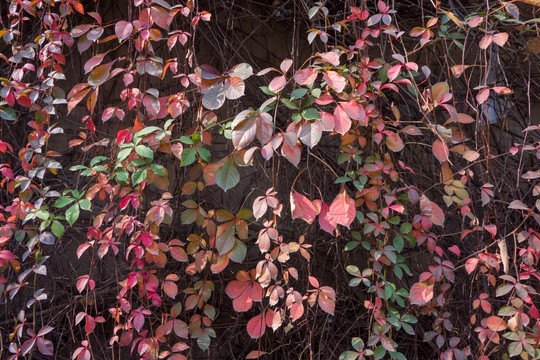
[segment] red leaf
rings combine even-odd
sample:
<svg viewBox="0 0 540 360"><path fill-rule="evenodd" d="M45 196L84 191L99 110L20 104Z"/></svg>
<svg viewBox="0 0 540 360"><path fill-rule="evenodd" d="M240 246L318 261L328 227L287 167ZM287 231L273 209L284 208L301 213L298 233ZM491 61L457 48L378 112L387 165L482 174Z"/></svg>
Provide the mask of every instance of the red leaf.
<svg viewBox="0 0 540 360"><path fill-rule="evenodd" d="M265 333L266 329L266 323L264 313L262 313L258 315L249 320L247 324L247 331L250 336L255 339L259 338Z"/></svg>
<svg viewBox="0 0 540 360"><path fill-rule="evenodd" d="M303 195L295 191L292 191L290 197L291 208L292 214L292 218L295 219L299 218L309 223L313 222L315 219L317 214L317 210L313 203Z"/></svg>
<svg viewBox="0 0 540 360"><path fill-rule="evenodd" d="M482 49L487 49L491 44L493 40L493 35L485 35L481 40L479 43L479 47Z"/></svg>
<svg viewBox="0 0 540 360"><path fill-rule="evenodd" d="M422 305L428 303L433 297L433 285L428 285L427 281L423 281L414 284L410 290L410 296L411 304L418 305Z"/></svg>
<svg viewBox="0 0 540 360"><path fill-rule="evenodd" d="M435 140L433 144L433 153L436 158L442 163L449 160L449 150L446 144L439 140Z"/></svg>
<svg viewBox="0 0 540 360"><path fill-rule="evenodd" d="M448 248L448 250L452 252L458 256L459 258L460 254L460 250L458 246L456 245L454 245Z"/></svg>
<svg viewBox="0 0 540 360"><path fill-rule="evenodd" d="M350 224L354 221L356 214L355 200L351 199L344 188L336 197L332 203L330 207L329 212L332 218L336 223L344 226L349 228Z"/></svg>

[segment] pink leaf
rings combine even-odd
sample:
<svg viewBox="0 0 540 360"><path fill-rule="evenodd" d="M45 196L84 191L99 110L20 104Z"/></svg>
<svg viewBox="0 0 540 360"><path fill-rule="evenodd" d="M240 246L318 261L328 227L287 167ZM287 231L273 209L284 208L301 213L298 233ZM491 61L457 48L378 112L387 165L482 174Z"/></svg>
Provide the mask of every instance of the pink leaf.
<svg viewBox="0 0 540 360"><path fill-rule="evenodd" d="M124 21L123 20L116 23L115 28L115 33L120 43L121 42L132 34L133 30L133 26L130 22Z"/></svg>
<svg viewBox="0 0 540 360"><path fill-rule="evenodd" d="M490 89L488 88L482 88L484 89L480 90L476 97L476 99L479 104L481 104L487 100L489 96Z"/></svg>
<svg viewBox="0 0 540 360"><path fill-rule="evenodd" d="M321 291L320 290L318 299L318 303L322 310L332 315L334 315L335 305L335 300L331 299L328 295Z"/></svg>
<svg viewBox="0 0 540 360"><path fill-rule="evenodd" d="M493 35L493 42L495 42L498 46L502 46L507 42L509 35L505 32L501 33L500 33Z"/></svg>
<svg viewBox="0 0 540 360"><path fill-rule="evenodd" d="M322 59L326 62L329 63L334 66L339 66L340 62L339 59L339 55L335 52L330 51L332 52L328 52L320 54Z"/></svg>
<svg viewBox="0 0 540 360"><path fill-rule="evenodd" d="M317 214L317 210L311 201L301 194L295 191L292 191L290 197L292 216L293 219L299 218L309 223L313 222L315 219Z"/></svg>
<svg viewBox="0 0 540 360"><path fill-rule="evenodd" d="M439 140L435 140L433 144L433 153L437 160L442 163L449 160L449 150L446 144Z"/></svg>
<svg viewBox="0 0 540 360"><path fill-rule="evenodd" d="M319 223L322 229L327 232L333 235L337 225L336 221L334 220L329 212L330 208L327 204L323 203L322 202L319 217Z"/></svg>
<svg viewBox="0 0 540 360"><path fill-rule="evenodd" d="M357 103L353 101L350 101L346 102L340 102L341 107L342 107L345 112L351 119L359 121L363 123L366 119L366 113L364 107L360 104Z"/></svg>
<svg viewBox="0 0 540 360"><path fill-rule="evenodd" d="M283 89L285 86L287 82L285 77L283 76L278 76L272 80L268 86L269 90L274 93L276 93Z"/></svg>
<svg viewBox="0 0 540 360"><path fill-rule="evenodd" d="M294 76L294 80L296 81L298 85L307 85L313 83L316 79L318 74L314 69L310 68L305 68L307 69L298 70Z"/></svg>
<svg viewBox="0 0 540 360"><path fill-rule="evenodd" d="M331 88L333 88L336 92L337 93L341 93L344 89L347 83L345 78L334 71L328 71L324 74L323 78Z"/></svg>
<svg viewBox="0 0 540 360"><path fill-rule="evenodd" d="M400 74L402 66L403 65L399 64L391 67L388 71L388 78L391 82L392 81L397 78Z"/></svg>
<svg viewBox="0 0 540 360"><path fill-rule="evenodd" d="M510 209L523 210L527 211L530 210L524 203L519 200L513 200L509 205L509 207Z"/></svg>
<svg viewBox="0 0 540 360"><path fill-rule="evenodd" d="M334 128L333 130L343 135L351 129L352 123L349 117L342 108L343 107L337 106L334 111Z"/></svg>
<svg viewBox="0 0 540 360"><path fill-rule="evenodd" d="M466 114L462 113L458 113L457 116L457 122L460 123L467 124L476 122L476 120L470 116Z"/></svg>
<svg viewBox="0 0 540 360"><path fill-rule="evenodd" d="M468 274L470 274L475 270L479 260L478 258L471 258L467 260L465 264L465 268Z"/></svg>
<svg viewBox="0 0 540 360"><path fill-rule="evenodd" d="M427 281L423 281L414 284L410 290L410 296L411 304L416 305L422 305L428 303L433 297L434 292L433 289L433 285L428 285Z"/></svg>
<svg viewBox="0 0 540 360"><path fill-rule="evenodd" d="M264 313L262 313L258 315L249 320L247 324L247 331L250 336L255 339L259 338L265 333L266 329L266 323Z"/></svg>
<svg viewBox="0 0 540 360"><path fill-rule="evenodd" d="M354 221L356 214L355 200L351 199L344 188L336 197L332 203L330 207L329 212L332 218L336 223L344 226L349 228L350 224Z"/></svg>

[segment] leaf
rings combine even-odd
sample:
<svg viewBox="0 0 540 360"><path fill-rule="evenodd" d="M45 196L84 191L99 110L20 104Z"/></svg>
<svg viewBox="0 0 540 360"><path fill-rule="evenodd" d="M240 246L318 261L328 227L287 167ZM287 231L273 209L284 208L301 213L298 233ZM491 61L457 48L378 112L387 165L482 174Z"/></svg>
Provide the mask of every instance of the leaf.
<svg viewBox="0 0 540 360"><path fill-rule="evenodd" d="M435 84L434 84L431 89L431 93L432 99L434 103L439 104L441 101L441 96L449 92L449 86L447 82L440 82Z"/></svg>
<svg viewBox="0 0 540 360"><path fill-rule="evenodd" d="M480 90L476 97L477 102L480 104L484 103L488 98L489 96L490 89L488 88L484 88Z"/></svg>
<svg viewBox="0 0 540 360"><path fill-rule="evenodd" d="M394 152L398 152L404 149L404 144L398 133L391 132L387 134L386 139L386 144L388 148Z"/></svg>
<svg viewBox="0 0 540 360"><path fill-rule="evenodd" d="M220 254L224 254L231 250L235 244L235 239L234 235L236 230L233 222L228 222L217 227L216 238L216 247Z"/></svg>
<svg viewBox="0 0 540 360"><path fill-rule="evenodd" d="M229 157L221 167L216 171L214 176L214 180L219 187L222 188L225 192L238 184L240 179L240 175L235 165L230 157Z"/></svg>
<svg viewBox="0 0 540 360"><path fill-rule="evenodd" d="M343 109L339 106L337 106L334 111L334 128L333 130L337 132L342 135L343 135L348 132L351 128L352 124L352 122L349 117Z"/></svg>
<svg viewBox="0 0 540 360"><path fill-rule="evenodd" d="M76 222L79 216L80 211L78 203L76 203L67 209L66 214L66 219L70 225L71 227Z"/></svg>
<svg viewBox="0 0 540 360"><path fill-rule="evenodd" d="M494 331L502 331L506 329L507 325L505 321L501 318L497 316L490 316L486 321L488 328Z"/></svg>
<svg viewBox="0 0 540 360"><path fill-rule="evenodd" d="M337 52L329 51L331 52L327 52L320 54L321 58L326 62L329 63L334 66L339 66L340 62L339 60L340 58L339 54L335 53Z"/></svg>
<svg viewBox="0 0 540 360"><path fill-rule="evenodd" d="M100 85L106 81L109 77L111 68L114 62L114 61L107 64L100 65L95 68L90 74L88 78L88 84L95 87Z"/></svg>
<svg viewBox="0 0 540 360"><path fill-rule="evenodd" d="M291 210L293 219L299 218L311 224L315 219L317 214L317 210L311 201L301 194L295 191L292 191L290 196Z"/></svg>
<svg viewBox="0 0 540 360"><path fill-rule="evenodd" d="M265 333L266 329L266 320L264 314L265 313L262 313L258 315L249 320L247 324L247 331L251 338L257 339L261 337Z"/></svg>
<svg viewBox="0 0 540 360"><path fill-rule="evenodd" d="M326 312L331 315L334 315L335 307L335 300L330 298L327 294L322 291L319 291L318 303L322 310Z"/></svg>
<svg viewBox="0 0 540 360"><path fill-rule="evenodd" d="M271 92L276 93L280 91L285 87L287 82L285 77L283 76L279 76L275 78L269 83L268 87Z"/></svg>
<svg viewBox="0 0 540 360"><path fill-rule="evenodd" d="M502 32L504 33L500 33L493 35L493 43L494 41L497 45L502 47L507 41L509 36L506 32Z"/></svg>
<svg viewBox="0 0 540 360"><path fill-rule="evenodd" d="M513 200L509 205L509 207L510 209L523 210L527 211L530 210L524 203L519 200Z"/></svg>
<svg viewBox="0 0 540 360"><path fill-rule="evenodd" d="M423 305L429 302L433 297L434 292L433 285L428 285L427 281L423 281L414 284L410 290L410 296L411 304L416 305Z"/></svg>
<svg viewBox="0 0 540 360"><path fill-rule="evenodd" d="M202 102L204 107L210 110L218 109L223 105L225 101L225 97L224 88L223 82L219 82L206 89L205 93L204 91Z"/></svg>
<svg viewBox="0 0 540 360"><path fill-rule="evenodd" d="M468 115L463 113L458 113L457 116L457 122L460 123L466 124L475 123L476 121L475 119Z"/></svg>
<svg viewBox="0 0 540 360"><path fill-rule="evenodd" d="M336 93L341 93L344 89L347 83L345 78L334 71L327 71L323 76L323 78L327 83L330 87L336 91Z"/></svg>
<svg viewBox="0 0 540 360"><path fill-rule="evenodd" d="M320 127L317 123L312 123L308 122L303 125L299 135L300 141L311 148L313 148L320 140L322 136L322 131Z"/></svg>
<svg viewBox="0 0 540 360"><path fill-rule="evenodd" d="M243 80L239 77L232 77L225 80L223 84L223 91L226 98L232 100L237 99L243 96L245 91L245 84Z"/></svg>
<svg viewBox="0 0 540 360"><path fill-rule="evenodd" d="M12 108L8 107L2 107L4 108L0 108L0 117L5 120L12 121L13 121L17 120L17 116L15 112Z"/></svg>
<svg viewBox="0 0 540 360"><path fill-rule="evenodd" d="M267 354L267 352L256 350L252 350L246 357L246 359L257 359L262 356L266 354Z"/></svg>
<svg viewBox="0 0 540 360"><path fill-rule="evenodd" d="M449 150L446 144L439 140L435 140L433 144L433 153L437 160L442 163L449 160Z"/></svg>
<svg viewBox="0 0 540 360"><path fill-rule="evenodd" d="M465 264L465 268L468 274L470 274L475 270L479 260L478 258L471 258L467 260Z"/></svg>
<svg viewBox="0 0 540 360"><path fill-rule="evenodd" d="M348 228L352 223L356 216L356 212L355 201L349 196L344 188L336 197L330 206L329 213L334 221L338 224L342 225Z"/></svg>
<svg viewBox="0 0 540 360"><path fill-rule="evenodd" d="M122 20L122 21L117 22L115 25L115 33L117 37L119 42L121 42L127 38L132 34L133 30L133 26L130 22Z"/></svg>
<svg viewBox="0 0 540 360"><path fill-rule="evenodd" d="M316 79L318 74L314 69L310 68L308 68L304 69L298 70L294 76L294 80L296 81L298 85L308 85L313 83Z"/></svg>

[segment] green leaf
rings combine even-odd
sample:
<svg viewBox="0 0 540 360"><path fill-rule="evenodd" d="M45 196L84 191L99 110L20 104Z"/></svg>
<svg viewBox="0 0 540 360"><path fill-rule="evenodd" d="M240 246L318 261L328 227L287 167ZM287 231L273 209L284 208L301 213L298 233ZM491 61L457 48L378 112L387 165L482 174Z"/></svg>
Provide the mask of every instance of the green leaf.
<svg viewBox="0 0 540 360"><path fill-rule="evenodd" d="M262 86L260 87L259 87L263 93L267 95L272 96L277 95L271 91L270 91L268 86Z"/></svg>
<svg viewBox="0 0 540 360"><path fill-rule="evenodd" d="M3 107L5 108L0 108L0 117L4 119L9 121L13 121L17 120L17 116L15 112L12 108L8 107Z"/></svg>
<svg viewBox="0 0 540 360"><path fill-rule="evenodd" d="M346 251L350 251L357 247L359 243L358 241L350 241L345 245L344 250Z"/></svg>
<svg viewBox="0 0 540 360"><path fill-rule="evenodd" d="M294 100L299 99L303 97L307 94L308 90L304 88L299 88L291 92L290 100Z"/></svg>
<svg viewBox="0 0 540 360"><path fill-rule="evenodd" d="M318 110L314 108L307 108L302 111L302 117L307 120L319 120L320 118Z"/></svg>
<svg viewBox="0 0 540 360"><path fill-rule="evenodd" d="M337 184L339 183L343 183L351 181L352 180L348 177L344 176L340 177L339 177L333 182Z"/></svg>
<svg viewBox="0 0 540 360"><path fill-rule="evenodd" d="M296 112L292 114L291 118L294 122L298 124L302 119L302 117L300 113Z"/></svg>
<svg viewBox="0 0 540 360"><path fill-rule="evenodd" d="M408 234L412 229L412 224L408 223L410 222L404 222L400 227L400 232L403 234Z"/></svg>
<svg viewBox="0 0 540 360"><path fill-rule="evenodd" d="M184 136L181 136L179 139L179 141L183 143L183 144L192 145L194 144L193 140L188 137Z"/></svg>
<svg viewBox="0 0 540 360"><path fill-rule="evenodd" d="M231 158L228 158L225 162L216 172L214 178L217 185L225 191L226 191L237 185L240 179L239 173Z"/></svg>
<svg viewBox="0 0 540 360"><path fill-rule="evenodd" d="M135 186L143 182L147 177L147 167L143 167L136 170L132 175L132 182L133 186Z"/></svg>
<svg viewBox="0 0 540 360"><path fill-rule="evenodd" d="M103 156L96 156L91 160L90 165L92 167L98 163L108 159L107 157Z"/></svg>
<svg viewBox="0 0 540 360"><path fill-rule="evenodd" d="M150 165L152 172L156 174L161 176L165 176L165 169L162 165L158 164L150 164Z"/></svg>
<svg viewBox="0 0 540 360"><path fill-rule="evenodd" d="M184 148L184 149L181 155L181 166L188 166L194 163L196 159L195 153L195 149L192 147L187 147L189 148Z"/></svg>
<svg viewBox="0 0 540 360"><path fill-rule="evenodd" d="M407 359L404 354L403 354L399 352L389 352L389 353L392 358L392 359L403 360L407 360Z"/></svg>
<svg viewBox="0 0 540 360"><path fill-rule="evenodd" d="M58 238L61 238L65 230L64 226L58 221L56 220L55 219L52 223L51 230L54 235Z"/></svg>
<svg viewBox="0 0 540 360"><path fill-rule="evenodd" d="M404 246L404 238L398 235L393 239L393 245L395 249L399 252L400 252L403 250Z"/></svg>
<svg viewBox="0 0 540 360"><path fill-rule="evenodd" d="M322 92L320 88L316 88L312 90L311 93L315 98L319 98Z"/></svg>
<svg viewBox="0 0 540 360"><path fill-rule="evenodd" d="M66 206L74 201L74 199L69 197L61 197L57 199L53 206L54 207L58 208L62 208Z"/></svg>
<svg viewBox="0 0 540 360"><path fill-rule="evenodd" d="M118 182L120 182L127 183L129 179L129 172L126 170L120 170L116 172L116 178Z"/></svg>
<svg viewBox="0 0 540 360"><path fill-rule="evenodd" d="M139 145L135 147L135 149L136 153L145 158L152 160L154 159L154 153L151 148L148 147L144 145Z"/></svg>
<svg viewBox="0 0 540 360"><path fill-rule="evenodd" d="M151 133L162 130L162 129L156 126L148 126L150 127L145 127L145 128L139 131L134 135L137 137L141 137L141 138Z"/></svg>
<svg viewBox="0 0 540 360"><path fill-rule="evenodd" d="M339 360L353 360L357 359L358 355L358 353L353 351L346 351L340 355Z"/></svg>
<svg viewBox="0 0 540 360"><path fill-rule="evenodd" d="M242 263L246 256L247 252L247 248L245 244L241 241L240 240L236 240L234 246L229 255L230 260L235 262L238 263Z"/></svg>
<svg viewBox="0 0 540 360"><path fill-rule="evenodd" d="M86 199L83 199L79 201L79 205L81 209L88 211L92 210L91 209L91 203L90 201Z"/></svg>
<svg viewBox="0 0 540 360"><path fill-rule="evenodd" d="M126 148L122 150L118 153L117 158L119 161L123 161L124 160L131 154L132 150L131 146L130 148Z"/></svg>
<svg viewBox="0 0 540 360"><path fill-rule="evenodd" d="M201 334L197 339L197 343L200 349L204 351L209 348L210 344L210 337L206 334Z"/></svg>
<svg viewBox="0 0 540 360"><path fill-rule="evenodd" d="M67 209L66 214L66 219L70 225L71 227L76 222L79 216L80 212L79 206L77 202Z"/></svg>
<svg viewBox="0 0 540 360"><path fill-rule="evenodd" d="M285 105L290 109L297 110L299 109L297 105L292 101L288 99L282 97L281 102Z"/></svg>
<svg viewBox="0 0 540 360"><path fill-rule="evenodd" d="M303 99L300 106L302 110L303 109L306 108L312 105L315 101L315 97L308 97L304 99Z"/></svg>
<svg viewBox="0 0 540 360"><path fill-rule="evenodd" d="M201 147L202 146L197 146L196 148L199 155L202 159L208 163L211 161L211 155L210 151L205 148Z"/></svg>
<svg viewBox="0 0 540 360"><path fill-rule="evenodd" d="M386 353L386 349L383 348L385 347L379 346L374 350L374 358L377 359L382 359Z"/></svg>

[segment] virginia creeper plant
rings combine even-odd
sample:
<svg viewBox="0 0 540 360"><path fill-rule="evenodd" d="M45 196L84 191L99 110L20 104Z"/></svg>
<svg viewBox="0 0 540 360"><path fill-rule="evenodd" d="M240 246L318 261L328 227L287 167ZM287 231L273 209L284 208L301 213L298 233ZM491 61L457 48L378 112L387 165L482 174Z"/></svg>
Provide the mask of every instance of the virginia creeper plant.
<svg viewBox="0 0 540 360"><path fill-rule="evenodd" d="M432 1L427 15L409 29L401 23L400 9L385 1L347 1L338 9L330 3L308 1L293 9L310 24L301 40L311 48L311 55L281 58L272 68L244 61L223 68L204 63L198 45L217 18L196 1L125 0L122 18L105 12L99 1L59 0L11 1L2 8L1 141L0 283L2 312L0 357L12 360L39 357L89 359L285 358L295 337L301 337L305 347L293 349L297 358L382 359L434 358L463 359L540 358L538 295L540 238L539 129L529 110L523 134L506 143L494 135L502 121L494 105L507 103L523 89L495 73L504 69L505 50L524 39L529 56L538 58L537 18L526 19L514 2L487 3L467 15ZM243 350L218 353L225 332L246 339ZM66 255L75 266L60 274L49 269ZM287 22L291 8L275 3L277 22ZM57 311L65 311L71 331L59 332ZM64 307L54 304L67 293L74 300ZM330 329L337 334L333 344L323 344ZM65 293L50 290L53 282L63 283ZM334 320L354 317L352 327ZM431 58L443 50L444 63ZM58 143L60 138L69 138L64 149ZM527 103L531 106L530 72Z"/></svg>

